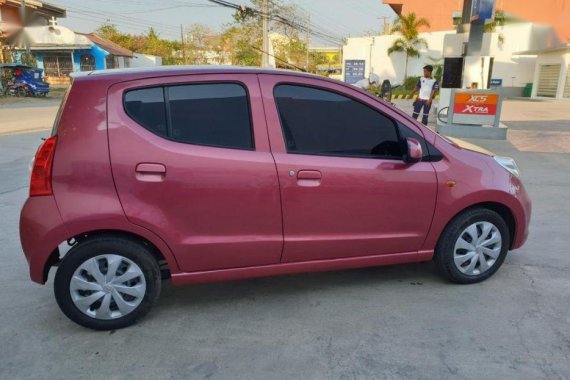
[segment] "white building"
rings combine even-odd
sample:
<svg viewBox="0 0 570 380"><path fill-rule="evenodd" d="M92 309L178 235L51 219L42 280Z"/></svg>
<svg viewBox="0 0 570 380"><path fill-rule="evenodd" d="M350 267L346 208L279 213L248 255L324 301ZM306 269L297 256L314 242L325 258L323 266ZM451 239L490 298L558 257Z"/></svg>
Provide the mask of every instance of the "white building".
<svg viewBox="0 0 570 380"><path fill-rule="evenodd" d="M162 66L162 58L159 56L149 55L147 54L133 53L133 56L130 62L130 67L145 67Z"/></svg>
<svg viewBox="0 0 570 380"><path fill-rule="evenodd" d="M490 58L492 58L491 78L501 80L503 91L510 95L522 95L523 88L528 83L535 83L536 50L542 50L559 46L560 42L551 27L521 22L498 27L495 32L485 34L483 42L482 55L487 57L486 65L490 66ZM370 37L349 38L343 49L343 67L344 79L347 80L346 62L352 60L364 60L364 73L365 78L371 73L379 75L381 80L388 79L393 84L402 84L404 76L405 58L405 53L394 53L389 56L386 52L398 35L382 35ZM443 64L443 57L462 57L467 35L458 35L455 30L446 31L421 33L420 37L426 39L429 48L420 49L420 58L410 58L408 64L408 76L422 75L422 67L427 64ZM488 73L481 73L480 83L488 83ZM528 54L522 54L518 52L528 52Z"/></svg>
<svg viewBox="0 0 570 380"><path fill-rule="evenodd" d="M570 43L554 48L533 51L529 51L518 53L526 55L536 55L536 62L533 74L533 81L536 85L532 88L532 98L547 98L570 99Z"/></svg>

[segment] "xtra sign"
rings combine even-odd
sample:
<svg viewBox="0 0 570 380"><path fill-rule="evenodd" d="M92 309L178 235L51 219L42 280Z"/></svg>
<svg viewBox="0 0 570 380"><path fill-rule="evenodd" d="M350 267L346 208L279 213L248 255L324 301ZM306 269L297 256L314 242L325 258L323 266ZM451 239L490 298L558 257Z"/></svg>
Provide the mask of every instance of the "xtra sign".
<svg viewBox="0 0 570 380"><path fill-rule="evenodd" d="M475 92L456 92L453 99L454 101L452 122L460 124L485 125L495 125L498 116L499 94L490 92Z"/></svg>
<svg viewBox="0 0 570 380"><path fill-rule="evenodd" d="M469 93L471 94L463 93L459 93L455 95L454 110L454 114L479 115L483 115L492 116L496 115L498 102L498 94L489 94L483 93L479 94Z"/></svg>

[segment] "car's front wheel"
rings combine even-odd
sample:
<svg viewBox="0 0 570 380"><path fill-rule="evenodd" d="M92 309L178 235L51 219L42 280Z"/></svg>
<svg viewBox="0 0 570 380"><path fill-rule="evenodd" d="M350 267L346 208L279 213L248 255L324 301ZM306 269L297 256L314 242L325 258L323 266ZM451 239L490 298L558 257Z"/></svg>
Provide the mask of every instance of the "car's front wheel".
<svg viewBox="0 0 570 380"><path fill-rule="evenodd" d="M114 235L106 236L101 235L83 240L71 249L63 260L56 274L54 286L57 303L66 316L80 325L97 330L111 330L129 326L148 313L158 297L161 287L161 278L158 264L148 246L135 240Z"/></svg>
<svg viewBox="0 0 570 380"><path fill-rule="evenodd" d="M464 284L480 282L490 277L497 271L504 261L510 245L510 236L507 224L499 214L489 209L478 208L466 211L453 219L444 231L437 245L434 260L441 273L451 281Z"/></svg>

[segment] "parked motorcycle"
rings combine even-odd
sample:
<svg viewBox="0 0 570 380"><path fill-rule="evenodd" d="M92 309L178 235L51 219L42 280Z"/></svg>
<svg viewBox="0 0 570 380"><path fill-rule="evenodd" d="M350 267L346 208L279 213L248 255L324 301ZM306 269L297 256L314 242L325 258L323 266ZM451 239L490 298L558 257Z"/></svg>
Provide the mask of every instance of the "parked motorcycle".
<svg viewBox="0 0 570 380"><path fill-rule="evenodd" d="M3 92L8 95L20 97L33 96L43 97L47 95L49 91L49 84L43 81L43 71L44 70L25 65L17 64L0 64Z"/></svg>
<svg viewBox="0 0 570 380"><path fill-rule="evenodd" d="M28 89L26 84L20 82L10 81L7 84L7 90L8 95L19 97L23 97L28 96L30 95L30 91Z"/></svg>

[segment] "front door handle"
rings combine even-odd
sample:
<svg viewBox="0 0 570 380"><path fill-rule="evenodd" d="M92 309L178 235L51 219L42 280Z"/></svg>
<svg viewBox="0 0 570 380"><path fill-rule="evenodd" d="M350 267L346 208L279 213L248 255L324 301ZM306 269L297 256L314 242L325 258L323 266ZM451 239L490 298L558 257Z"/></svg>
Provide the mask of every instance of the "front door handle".
<svg viewBox="0 0 570 380"><path fill-rule="evenodd" d="M320 171L316 170L299 170L297 174L297 182L299 186L311 187L315 187L321 184L322 175Z"/></svg>
<svg viewBox="0 0 570 380"><path fill-rule="evenodd" d="M166 166L162 164L154 163L139 163L136 167L135 171L136 177L139 181L148 182L162 182L166 175Z"/></svg>

